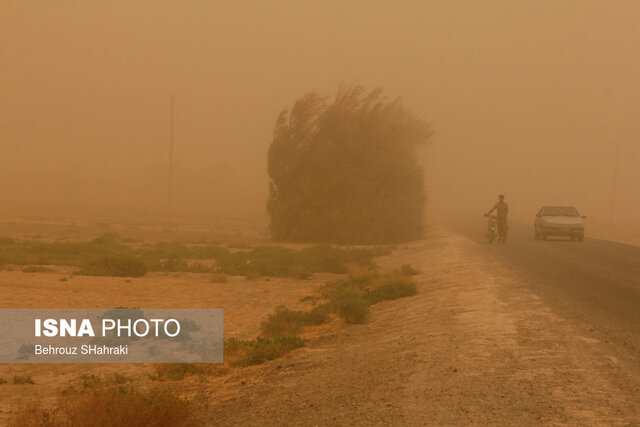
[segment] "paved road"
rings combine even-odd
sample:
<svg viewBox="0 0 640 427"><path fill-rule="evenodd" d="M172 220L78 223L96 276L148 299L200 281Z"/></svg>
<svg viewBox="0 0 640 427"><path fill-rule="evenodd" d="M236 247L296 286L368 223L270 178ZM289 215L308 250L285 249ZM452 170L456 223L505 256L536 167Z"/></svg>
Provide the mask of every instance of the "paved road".
<svg viewBox="0 0 640 427"><path fill-rule="evenodd" d="M584 327L609 342L624 347L632 359L640 356L640 247L620 243L588 238L583 242L572 242L565 238L551 239L547 241L536 241L533 237L533 226L511 224L509 240L505 245L487 243L483 234L487 224L483 217L468 219L457 219L450 225L453 229L486 246L487 253L505 263L535 292L550 306L559 313L576 321Z"/></svg>

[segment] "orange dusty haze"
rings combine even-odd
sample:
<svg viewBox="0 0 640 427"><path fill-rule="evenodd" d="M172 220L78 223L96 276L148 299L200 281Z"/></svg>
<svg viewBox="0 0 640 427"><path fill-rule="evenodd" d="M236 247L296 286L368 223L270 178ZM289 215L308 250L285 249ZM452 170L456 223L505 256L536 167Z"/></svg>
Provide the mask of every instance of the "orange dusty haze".
<svg viewBox="0 0 640 427"><path fill-rule="evenodd" d="M277 114L309 90L332 95L341 83L383 88L390 97L401 96L407 106L434 126L433 144L423 153L431 208L441 214L455 211L481 215L502 191L511 204L513 217L529 220L542 203L570 203L596 222L637 225L640 206L640 80L639 27L640 3L633 1L339 1L313 2L285 1L149 1L1 0L0 13L0 214L28 212L154 215L167 211L170 116L170 94L175 94L175 208L178 214L264 216L267 191L266 154Z"/></svg>

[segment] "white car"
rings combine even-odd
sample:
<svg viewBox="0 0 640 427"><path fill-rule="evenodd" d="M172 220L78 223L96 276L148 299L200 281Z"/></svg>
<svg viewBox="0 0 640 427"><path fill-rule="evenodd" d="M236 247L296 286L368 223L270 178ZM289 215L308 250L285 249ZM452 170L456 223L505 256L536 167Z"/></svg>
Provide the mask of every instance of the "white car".
<svg viewBox="0 0 640 427"><path fill-rule="evenodd" d="M573 240L584 241L584 222L585 216L581 216L576 208L571 206L543 206L536 215L534 226L534 235L536 240L546 240L548 236L566 236Z"/></svg>

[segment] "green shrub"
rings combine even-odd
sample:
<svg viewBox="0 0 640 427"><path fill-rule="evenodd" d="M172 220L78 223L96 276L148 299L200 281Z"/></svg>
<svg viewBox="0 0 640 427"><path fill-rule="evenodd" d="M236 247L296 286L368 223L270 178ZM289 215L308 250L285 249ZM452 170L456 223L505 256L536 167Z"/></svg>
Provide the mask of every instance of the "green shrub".
<svg viewBox="0 0 640 427"><path fill-rule="evenodd" d="M0 235L0 245L11 245L15 243L15 241L11 238L7 236Z"/></svg>
<svg viewBox="0 0 640 427"><path fill-rule="evenodd" d="M288 336L296 335L306 326L320 325L327 322L329 317L329 307L327 303L313 308L310 312L302 311L293 311L281 306L277 308L274 313L269 315L261 324L262 335L267 337Z"/></svg>
<svg viewBox="0 0 640 427"><path fill-rule="evenodd" d="M186 271L188 268L188 263L185 259L181 258L169 258L160 262L160 269L163 271L171 272Z"/></svg>
<svg viewBox="0 0 640 427"><path fill-rule="evenodd" d="M210 281L213 283L226 283L227 281L228 280L226 275L222 274L215 274L211 276Z"/></svg>
<svg viewBox="0 0 640 427"><path fill-rule="evenodd" d="M257 247L247 251L239 251L232 253L221 254L217 259L217 265L220 272L232 275L242 275L252 277L270 276L279 277L294 277L307 280L313 272L346 273L350 264L372 268L374 265L372 261L373 257L389 253L391 249L386 247L368 248L340 248L327 245L316 245L297 251L292 249L276 246Z"/></svg>
<svg viewBox="0 0 640 427"><path fill-rule="evenodd" d="M31 427L42 426L97 426L114 427L118 426L139 427L151 426L158 427L182 427L199 425L194 418L195 408L191 402L181 399L177 392L165 387L139 391L131 386L119 385L98 387L94 389L77 391L71 390L60 394L56 407L52 409L44 409L39 402L31 402L18 409L9 424L11 426Z"/></svg>
<svg viewBox="0 0 640 427"><path fill-rule="evenodd" d="M250 249L251 247L252 246L245 242L232 242L227 245L228 248L239 249Z"/></svg>
<svg viewBox="0 0 640 427"><path fill-rule="evenodd" d="M355 274L350 274L347 279L328 282L320 289L320 296L328 300L334 312L347 322L352 323L361 323L366 322L369 312L369 305L388 300L414 295L418 292L416 285L408 278L395 273L390 275L381 275L377 272L365 271Z"/></svg>
<svg viewBox="0 0 640 427"><path fill-rule="evenodd" d="M134 250L124 245L120 244L115 235L107 234L86 242L60 242L14 241L5 245L0 245L0 258L8 263L22 265L63 265L80 267L100 257L120 255L131 255Z"/></svg>
<svg viewBox="0 0 640 427"><path fill-rule="evenodd" d="M31 376L22 376L14 375L13 380L13 384L35 384Z"/></svg>
<svg viewBox="0 0 640 427"><path fill-rule="evenodd" d="M417 295L417 285L405 277L391 277L389 278L383 279L381 284L366 292L364 297L372 304L374 304L386 300L391 300L409 296Z"/></svg>
<svg viewBox="0 0 640 427"><path fill-rule="evenodd" d="M335 294L332 303L339 317L348 323L364 323L368 320L369 314L369 307L370 303L359 293L354 291L346 291Z"/></svg>
<svg viewBox="0 0 640 427"><path fill-rule="evenodd" d="M420 271L414 268L409 264L403 264L399 270L399 274L403 276L407 276L408 277L416 275L420 273Z"/></svg>
<svg viewBox="0 0 640 427"><path fill-rule="evenodd" d="M230 365L241 366L248 366L260 364L270 360L276 359L297 348L304 346L304 340L298 336L279 336L281 337L270 338L260 337L253 340L241 340L234 338L226 339L224 343L224 354L225 360L230 360Z"/></svg>
<svg viewBox="0 0 640 427"><path fill-rule="evenodd" d="M250 342L248 346L245 355L239 360L238 364L245 366L257 365L280 357L289 352L297 348L304 346L304 340L297 336L289 336L285 337L282 336L273 338L266 338L260 337Z"/></svg>
<svg viewBox="0 0 640 427"><path fill-rule="evenodd" d="M22 272L27 273L42 273L54 271L52 269L41 266L29 266L22 269Z"/></svg>
<svg viewBox="0 0 640 427"><path fill-rule="evenodd" d="M231 275L240 275L257 277L260 276L268 276L287 277L289 274L289 270L294 261L295 251L282 247L271 246L267 247L258 247L248 251L241 251L230 253L217 259L217 264L221 272Z"/></svg>
<svg viewBox="0 0 640 427"><path fill-rule="evenodd" d="M158 364L154 365L157 374L155 379L162 381L169 380L182 380L186 377L191 376L217 376L224 375L230 371L226 367L215 364L180 363L171 363L167 364Z"/></svg>
<svg viewBox="0 0 640 427"><path fill-rule="evenodd" d="M141 277L147 274L148 268L144 261L135 256L107 256L93 261L88 264L77 273L81 275L98 276L133 277Z"/></svg>
<svg viewBox="0 0 640 427"><path fill-rule="evenodd" d="M201 262L192 262L187 266L186 271L188 271L194 273L208 273L212 271L212 268L206 264Z"/></svg>

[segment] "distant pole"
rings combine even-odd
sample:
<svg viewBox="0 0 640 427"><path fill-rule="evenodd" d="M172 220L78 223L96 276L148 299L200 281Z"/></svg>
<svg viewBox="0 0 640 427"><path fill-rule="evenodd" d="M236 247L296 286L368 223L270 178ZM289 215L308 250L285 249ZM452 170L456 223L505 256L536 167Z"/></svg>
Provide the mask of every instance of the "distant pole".
<svg viewBox="0 0 640 427"><path fill-rule="evenodd" d="M174 149L174 124L175 102L176 98L173 93L170 96L170 130L169 153L169 199L168 203L169 213L169 220L170 226L172 226L174 209Z"/></svg>
<svg viewBox="0 0 640 427"><path fill-rule="evenodd" d="M610 210L610 225L612 226L614 222L615 210L617 188L618 172L619 156L620 144L618 141L616 144L613 174L612 191L611 203Z"/></svg>

